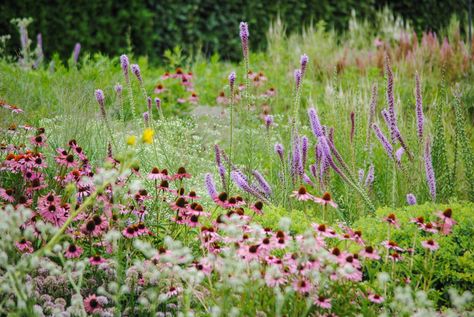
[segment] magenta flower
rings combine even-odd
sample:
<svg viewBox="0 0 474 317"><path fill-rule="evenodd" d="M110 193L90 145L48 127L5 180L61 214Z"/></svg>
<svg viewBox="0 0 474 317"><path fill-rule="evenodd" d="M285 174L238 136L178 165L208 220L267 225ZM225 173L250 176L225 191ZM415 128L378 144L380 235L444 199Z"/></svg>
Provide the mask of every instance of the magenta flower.
<svg viewBox="0 0 474 317"><path fill-rule="evenodd" d="M372 294L372 293L368 295L368 299L373 303L379 304L383 302L384 302L384 298L381 296L377 294Z"/></svg>
<svg viewBox="0 0 474 317"><path fill-rule="evenodd" d="M332 307L331 303L331 299L327 298L323 296L319 296L314 299L314 304L324 309L329 309Z"/></svg>
<svg viewBox="0 0 474 317"><path fill-rule="evenodd" d="M300 59L300 64L301 76L303 77L305 74L308 62L308 56L305 54L303 54Z"/></svg>
<svg viewBox="0 0 474 317"><path fill-rule="evenodd" d="M300 186L300 187L297 191L293 191L293 194L290 196L296 198L297 200L302 201L313 200L315 197L307 192L306 188L304 186Z"/></svg>
<svg viewBox="0 0 474 317"><path fill-rule="evenodd" d="M98 297L94 294L92 294L85 298L83 302L84 303L84 307L87 313L92 314L94 314L100 312L102 309L103 308L101 303L100 302Z"/></svg>
<svg viewBox="0 0 474 317"><path fill-rule="evenodd" d="M421 242L423 248L430 250L432 252L437 250L438 248L439 250L439 244L435 241L433 239L429 239Z"/></svg>
<svg viewBox="0 0 474 317"><path fill-rule="evenodd" d="M89 263L94 266L97 266L101 264L106 263L106 259L102 258L100 255L96 255L89 258Z"/></svg>
<svg viewBox="0 0 474 317"><path fill-rule="evenodd" d="M34 250L31 242L25 239L23 239L15 243L15 245L18 250L22 253L26 253L29 254L33 252Z"/></svg>
<svg viewBox="0 0 474 317"><path fill-rule="evenodd" d="M231 95L233 94L234 90L235 82L236 78L236 74L235 72L231 72L228 78L229 82L230 91Z"/></svg>
<svg viewBox="0 0 474 317"><path fill-rule="evenodd" d="M324 206L329 205L333 207L334 208L338 208L338 205L331 199L331 195L327 192L325 192L321 198L317 197L314 197L313 200L317 203Z"/></svg>
<svg viewBox="0 0 474 317"><path fill-rule="evenodd" d="M360 256L367 259L378 260L380 259L380 257L375 249L371 246L368 246L359 253Z"/></svg>
<svg viewBox="0 0 474 317"><path fill-rule="evenodd" d="M77 246L74 244L70 244L64 253L64 256L69 259L76 258L81 257L79 256L83 253L83 249L81 247Z"/></svg>

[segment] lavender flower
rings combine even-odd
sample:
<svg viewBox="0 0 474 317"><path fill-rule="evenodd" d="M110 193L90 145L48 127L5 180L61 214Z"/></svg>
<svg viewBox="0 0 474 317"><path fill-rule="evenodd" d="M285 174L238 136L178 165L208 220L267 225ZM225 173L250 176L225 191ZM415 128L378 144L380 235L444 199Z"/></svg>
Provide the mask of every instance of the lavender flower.
<svg viewBox="0 0 474 317"><path fill-rule="evenodd" d="M131 66L131 70L132 72L136 77L141 84L143 82L141 74L140 68L138 64L132 64Z"/></svg>
<svg viewBox="0 0 474 317"><path fill-rule="evenodd" d="M205 183L209 196L213 199L215 199L218 195L214 182L212 175L209 173L208 172L205 176Z"/></svg>
<svg viewBox="0 0 474 317"><path fill-rule="evenodd" d="M396 151L395 156L396 159L398 164L401 164L402 155L405 153L405 149L402 147L401 147Z"/></svg>
<svg viewBox="0 0 474 317"><path fill-rule="evenodd" d="M301 139L301 162L302 160L301 168L304 169L305 165L306 167L308 148L308 138L305 136L304 135Z"/></svg>
<svg viewBox="0 0 474 317"><path fill-rule="evenodd" d="M397 122L396 123L396 118L394 104L393 83L393 75L388 54L386 54L385 57L385 71L387 79L387 90L386 94L389 114L390 114L390 123L396 126Z"/></svg>
<svg viewBox="0 0 474 317"><path fill-rule="evenodd" d="M282 144L277 143L276 145L275 143L274 149L275 151L278 155L281 161L283 162L284 158L283 159L284 153L284 149Z"/></svg>
<svg viewBox="0 0 474 317"><path fill-rule="evenodd" d="M302 75L301 71L300 69L296 69L295 71L294 69L294 76L296 87L296 89L299 89L301 83Z"/></svg>
<svg viewBox="0 0 474 317"><path fill-rule="evenodd" d="M300 175L301 169L301 165L302 161L301 160L300 141L298 136L295 136L292 146L292 160L291 173L294 178L296 175Z"/></svg>
<svg viewBox="0 0 474 317"><path fill-rule="evenodd" d="M372 186L374 179L374 165L371 164L369 167L366 178L365 183L365 187L370 188Z"/></svg>
<svg viewBox="0 0 474 317"><path fill-rule="evenodd" d="M317 178L317 166L316 164L312 164L311 166L310 164L310 171L312 176L316 178Z"/></svg>
<svg viewBox="0 0 474 317"><path fill-rule="evenodd" d="M129 80L129 60L127 56L125 55L121 55L120 57L121 67L125 77L127 83Z"/></svg>
<svg viewBox="0 0 474 317"><path fill-rule="evenodd" d="M226 177L225 179L226 171L226 170L224 166L222 165L218 165L218 170L221 180L222 184L222 188L227 188Z"/></svg>
<svg viewBox="0 0 474 317"><path fill-rule="evenodd" d="M363 181L365 172L364 169L359 169L358 174L358 179L360 185Z"/></svg>
<svg viewBox="0 0 474 317"><path fill-rule="evenodd" d="M264 197L254 190L249 184L243 173L237 170L235 170L231 172L231 178L238 187L242 190L262 200L266 200L265 197Z"/></svg>
<svg viewBox="0 0 474 317"><path fill-rule="evenodd" d="M370 136L370 127L371 127L375 117L377 101L377 85L376 83L372 85L371 99L369 108L368 127L369 127L367 131L367 144L369 144Z"/></svg>
<svg viewBox="0 0 474 317"><path fill-rule="evenodd" d="M121 84L117 83L114 87L114 89L117 95L121 95L121 94L123 90L123 88Z"/></svg>
<svg viewBox="0 0 474 317"><path fill-rule="evenodd" d="M264 119L266 128L267 130L268 131L270 127L273 123L274 121L274 117L271 115L265 115Z"/></svg>
<svg viewBox="0 0 474 317"><path fill-rule="evenodd" d="M144 112L143 114L143 118L146 126L147 125L148 127L149 121L149 112Z"/></svg>
<svg viewBox="0 0 474 317"><path fill-rule="evenodd" d="M308 115L310 120L310 124L314 135L319 138L320 137L324 136L323 128L322 127L320 123L319 118L315 109L316 108L310 108L308 111Z"/></svg>
<svg viewBox="0 0 474 317"><path fill-rule="evenodd" d="M417 72L415 78L416 90L416 106L417 126L417 132L419 140L419 142L422 142L423 138L423 129L424 121L423 110L422 99L421 90L420 79L418 74Z"/></svg>
<svg viewBox="0 0 474 317"><path fill-rule="evenodd" d="M300 64L301 76L303 77L305 74L307 66L308 60L308 56L305 54L303 54L300 59Z"/></svg>
<svg viewBox="0 0 474 317"><path fill-rule="evenodd" d="M426 178L430 193L433 201L437 200L436 199L436 181L432 163L431 151L430 140L428 139L426 143L424 158L425 160L425 166Z"/></svg>
<svg viewBox="0 0 474 317"><path fill-rule="evenodd" d="M74 47L73 54L73 58L74 64L77 64L79 56L81 49L81 45L80 43L76 43Z"/></svg>
<svg viewBox="0 0 474 317"><path fill-rule="evenodd" d="M228 78L229 82L229 84L231 96L233 95L235 82L236 78L236 74L235 72L231 72Z"/></svg>
<svg viewBox="0 0 474 317"><path fill-rule="evenodd" d="M314 182L313 182L307 174L304 174L302 178L303 182L311 186L315 186Z"/></svg>
<svg viewBox="0 0 474 317"><path fill-rule="evenodd" d="M95 96L98 103L100 107L101 114L104 119L106 119L105 104L105 99L103 91L101 89L97 89L95 92Z"/></svg>
<svg viewBox="0 0 474 317"><path fill-rule="evenodd" d="M372 126L372 128L374 131L377 137L387 153L391 159L393 156L393 148L391 144L377 125L375 122Z"/></svg>
<svg viewBox="0 0 474 317"><path fill-rule="evenodd" d="M263 192L266 196L270 196L272 194L272 190L270 186L263 176L256 170L254 170L253 173L254 176Z"/></svg>
<svg viewBox="0 0 474 317"><path fill-rule="evenodd" d="M147 103L148 111L151 115L152 107L152 101L151 97L147 97Z"/></svg>
<svg viewBox="0 0 474 317"><path fill-rule="evenodd" d="M248 52L249 46L248 42L249 38L248 24L245 22L241 22L240 25L240 35L242 47L243 55L244 59L247 60L248 58Z"/></svg>
<svg viewBox="0 0 474 317"><path fill-rule="evenodd" d="M415 195L411 193L408 193L406 196L407 201L408 205L416 205L417 203L417 201Z"/></svg>
<svg viewBox="0 0 474 317"><path fill-rule="evenodd" d="M161 106L161 102L160 98L157 97L153 100L155 100L155 104L157 109L160 110Z"/></svg>
<svg viewBox="0 0 474 317"><path fill-rule="evenodd" d="M217 166L218 166L222 165L221 156L221 151L218 145L216 143L214 147L215 153L215 159Z"/></svg>

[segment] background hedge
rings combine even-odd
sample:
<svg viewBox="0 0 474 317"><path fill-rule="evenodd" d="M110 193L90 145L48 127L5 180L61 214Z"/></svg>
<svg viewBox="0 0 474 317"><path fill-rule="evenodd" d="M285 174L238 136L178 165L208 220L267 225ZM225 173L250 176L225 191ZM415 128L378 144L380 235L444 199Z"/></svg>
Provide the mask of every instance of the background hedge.
<svg viewBox="0 0 474 317"><path fill-rule="evenodd" d="M125 51L130 38L133 52L138 55L148 55L152 61L158 61L165 49L180 45L189 53L199 49L208 55L217 52L225 58L235 59L240 57L238 33L238 24L242 19L249 22L251 34L252 49L262 48L266 45L265 37L270 21L279 15L284 22L288 32L301 30L302 25L323 19L332 27L338 30L344 30L347 26L352 8L357 11L358 17L373 18L376 12L387 5L396 13L411 21L417 31L428 30L437 31L448 24L451 15L455 13L462 19L466 17L468 0L455 1L435 0L400 0L396 1L384 0L310 0L306 1L294 0L281 1L275 0L264 0L260 1L238 0L215 1L211 0L150 0L146 1L126 0L77 0L73 1L61 0L1 0L0 5L0 33L13 35L8 48L13 53L19 48L19 38L17 30L9 21L14 17L33 17L35 22L29 27L30 38L35 38L36 33L41 32L43 36L44 50L47 58L57 51L64 60L69 57L76 42L80 42L84 51L104 53L115 56Z"/></svg>

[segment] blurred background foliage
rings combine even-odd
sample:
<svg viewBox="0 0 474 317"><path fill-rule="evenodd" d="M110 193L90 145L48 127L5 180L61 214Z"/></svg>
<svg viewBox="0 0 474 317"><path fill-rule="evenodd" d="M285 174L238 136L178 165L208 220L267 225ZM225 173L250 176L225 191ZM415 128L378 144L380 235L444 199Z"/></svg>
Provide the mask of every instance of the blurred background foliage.
<svg viewBox="0 0 474 317"><path fill-rule="evenodd" d="M57 52L64 61L70 57L76 42L81 42L83 52L100 52L114 57L125 52L141 56L148 56L152 63L159 63L165 51L180 45L188 56L199 52L209 56L217 52L224 59L236 60L240 58L240 45L238 35L238 23L243 20L249 22L252 49L266 49L266 34L272 21L279 17L284 23L287 33L301 32L302 27L324 20L329 28L342 32L347 29L353 10L359 18L373 21L378 12L386 7L410 23L417 33L428 30L439 31L445 28L453 14L458 15L462 27L466 25L468 1L421 0L417 1L407 0L394 1L386 0L309 0L265 1L231 0L224 1L196 0L175 1L171 0L150 0L146 1L124 0L101 0L97 1L81 0L72 1L60 0L1 0L0 5L0 35L7 34L13 35L7 46L9 54L18 54L19 38L17 28L10 23L11 19L21 17L31 17L35 20L29 27L30 37L34 38L37 33L41 32L43 36L43 44L46 58L50 58Z"/></svg>

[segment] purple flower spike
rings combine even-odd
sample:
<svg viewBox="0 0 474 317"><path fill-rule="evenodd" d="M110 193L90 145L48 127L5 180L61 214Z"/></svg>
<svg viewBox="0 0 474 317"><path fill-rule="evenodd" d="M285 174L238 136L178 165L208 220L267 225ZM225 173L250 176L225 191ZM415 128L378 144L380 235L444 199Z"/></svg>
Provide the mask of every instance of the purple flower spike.
<svg viewBox="0 0 474 317"><path fill-rule="evenodd" d="M424 158L425 160L425 166L426 178L429 190L433 201L437 200L436 199L436 181L434 171L432 164L431 151L430 140L428 139L426 143Z"/></svg>
<svg viewBox="0 0 474 317"><path fill-rule="evenodd" d="M302 74L300 69L296 69L294 72L294 77L297 90L298 88L299 90L299 88L301 84Z"/></svg>
<svg viewBox="0 0 474 317"><path fill-rule="evenodd" d="M360 184L363 182L364 175L365 173L364 169L359 169L358 174L358 180Z"/></svg>
<svg viewBox="0 0 474 317"><path fill-rule="evenodd" d="M146 125L148 125L149 121L149 112L144 112L143 114L143 118Z"/></svg>
<svg viewBox="0 0 474 317"><path fill-rule="evenodd" d="M105 99L103 91L101 89L97 89L95 92L95 96L98 103L99 103L101 114L104 119L106 118L105 105Z"/></svg>
<svg viewBox="0 0 474 317"><path fill-rule="evenodd" d="M396 151L395 155L396 161L397 159L398 164L401 164L402 155L405 153L405 149L402 147L401 147Z"/></svg>
<svg viewBox="0 0 474 317"><path fill-rule="evenodd" d="M213 199L214 199L218 196L214 181L212 175L209 173L208 172L205 176L205 183L209 196Z"/></svg>
<svg viewBox="0 0 474 317"><path fill-rule="evenodd" d="M79 56L81 49L81 45L80 43L76 43L74 47L73 56L73 60L75 64L77 64Z"/></svg>
<svg viewBox="0 0 474 317"><path fill-rule="evenodd" d="M270 186L263 176L256 170L255 171L254 169L253 174L259 185L261 189L266 196L270 196L272 194L272 190Z"/></svg>
<svg viewBox="0 0 474 317"><path fill-rule="evenodd" d="M218 171L221 179L222 184L222 188L227 188L226 177L225 179L226 174L226 170L224 166L223 165L219 165L218 167Z"/></svg>
<svg viewBox="0 0 474 317"><path fill-rule="evenodd" d="M157 109L159 110L161 107L161 102L160 98L156 97L155 100L155 104Z"/></svg>
<svg viewBox="0 0 474 317"><path fill-rule="evenodd" d="M300 59L300 66L302 78L305 74L308 62L308 56L305 54L303 54Z"/></svg>
<svg viewBox="0 0 474 317"><path fill-rule="evenodd" d="M282 162L283 162L284 158L284 149L282 144L277 143L276 145L275 143L274 149L277 154Z"/></svg>
<svg viewBox="0 0 474 317"><path fill-rule="evenodd" d="M229 82L229 84L231 95L233 94L234 90L235 82L236 78L236 74L235 72L231 72L228 78Z"/></svg>
<svg viewBox="0 0 474 317"><path fill-rule="evenodd" d="M411 193L408 193L406 197L408 205L416 205L417 203L417 201L415 195Z"/></svg>
<svg viewBox="0 0 474 317"><path fill-rule="evenodd" d="M423 139L423 131L424 119L423 112L422 99L421 90L420 79L418 73L416 73L415 79L416 89L415 88L416 92L415 91L416 97L416 106L417 126L417 132L420 143Z"/></svg>
<svg viewBox="0 0 474 317"><path fill-rule="evenodd" d="M311 186L315 186L314 182L313 182L307 174L304 174L302 179L304 183L305 183Z"/></svg>
<svg viewBox="0 0 474 317"><path fill-rule="evenodd" d="M152 109L152 101L151 97L147 97L147 102L148 112L151 113Z"/></svg>
<svg viewBox="0 0 474 317"><path fill-rule="evenodd" d="M248 24L245 22L241 22L240 25L240 36L241 40L242 48L244 59L247 59L248 57L248 45L249 35Z"/></svg>
<svg viewBox="0 0 474 317"><path fill-rule="evenodd" d="M372 165L370 165L368 170L365 182L365 187L370 188L372 186L374 179L374 166Z"/></svg>
<svg viewBox="0 0 474 317"><path fill-rule="evenodd" d="M120 95L122 93L123 89L122 85L121 85L117 83L114 87L114 89L117 95Z"/></svg>
<svg viewBox="0 0 474 317"><path fill-rule="evenodd" d="M323 128L322 127L320 123L319 118L315 109L314 108L310 108L308 111L308 115L310 120L310 124L314 135L319 138L320 137L324 136Z"/></svg>
<svg viewBox="0 0 474 317"><path fill-rule="evenodd" d="M274 121L274 119L272 115L266 115L264 119L265 123L265 125L268 132L269 129L271 125L272 127L272 125Z"/></svg>
<svg viewBox="0 0 474 317"><path fill-rule="evenodd" d="M221 155L221 151L219 146L216 143L214 147L215 153L215 159L217 166L223 165L222 164Z"/></svg>
<svg viewBox="0 0 474 317"><path fill-rule="evenodd" d="M373 129L377 137L387 153L389 157L393 158L393 148L391 144L377 125L375 122L372 126Z"/></svg>
<svg viewBox="0 0 474 317"><path fill-rule="evenodd" d="M120 58L121 67L125 78L127 83L129 80L129 60L127 56L125 55L121 55Z"/></svg>
<svg viewBox="0 0 474 317"><path fill-rule="evenodd" d="M142 80L140 68L138 64L132 64L131 66L131 70L132 72L136 77L141 84L143 80Z"/></svg>
<svg viewBox="0 0 474 317"><path fill-rule="evenodd" d="M355 132L355 113L353 112L351 112L350 117L351 121L351 125L350 140L352 144L353 140Z"/></svg>
<svg viewBox="0 0 474 317"><path fill-rule="evenodd" d="M305 166L306 166L308 149L308 138L305 136L304 135L301 139L301 158L302 162L301 167L303 170Z"/></svg>

